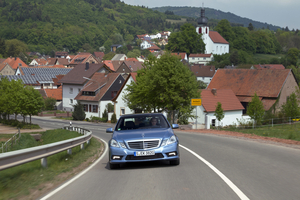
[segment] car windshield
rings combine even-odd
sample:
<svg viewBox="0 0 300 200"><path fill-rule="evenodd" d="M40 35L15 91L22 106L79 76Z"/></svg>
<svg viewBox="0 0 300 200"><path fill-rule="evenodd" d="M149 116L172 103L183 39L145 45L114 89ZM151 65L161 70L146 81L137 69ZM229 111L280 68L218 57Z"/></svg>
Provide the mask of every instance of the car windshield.
<svg viewBox="0 0 300 200"><path fill-rule="evenodd" d="M126 130L139 129L165 128L169 128L169 125L166 120L162 115L138 115L134 116L130 115L128 116L124 116L120 118L116 127L116 131Z"/></svg>

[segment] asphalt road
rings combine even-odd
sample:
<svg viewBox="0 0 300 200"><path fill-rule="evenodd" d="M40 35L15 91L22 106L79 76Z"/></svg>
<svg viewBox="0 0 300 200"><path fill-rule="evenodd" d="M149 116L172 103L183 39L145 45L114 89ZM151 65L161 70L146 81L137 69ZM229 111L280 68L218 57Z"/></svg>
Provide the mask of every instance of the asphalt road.
<svg viewBox="0 0 300 200"><path fill-rule="evenodd" d="M203 134L188 133L180 131L175 131L183 148L180 149L181 157L181 164L178 166L171 166L166 162L135 163L122 165L121 169L117 170L110 170L108 166L108 155L104 155L103 159L86 173L50 197L48 199L162 199L218 199L228 199L232 200L237 199L250 199L267 200L300 199L300 150L276 145L257 142L249 140L213 135ZM105 133L106 128L110 127L111 124L95 124L84 122L73 122L73 126L79 126L87 128L91 130L95 136L102 138L107 143L112 134ZM33 122L39 124L44 128L58 128L70 123L67 121L51 120L47 119L33 118ZM192 150L193 154L185 148Z"/></svg>

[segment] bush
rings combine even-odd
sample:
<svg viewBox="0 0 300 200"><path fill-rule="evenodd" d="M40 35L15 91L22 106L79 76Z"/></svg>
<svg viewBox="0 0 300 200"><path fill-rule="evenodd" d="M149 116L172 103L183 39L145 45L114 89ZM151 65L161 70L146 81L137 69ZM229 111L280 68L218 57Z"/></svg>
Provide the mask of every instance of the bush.
<svg viewBox="0 0 300 200"><path fill-rule="evenodd" d="M55 106L56 103L56 99L52 98L53 97L49 97L44 100L45 106L45 110L53 110Z"/></svg>
<svg viewBox="0 0 300 200"><path fill-rule="evenodd" d="M109 112L114 112L114 105L112 103L108 103L106 106L106 108L109 114Z"/></svg>
<svg viewBox="0 0 300 200"><path fill-rule="evenodd" d="M101 118L99 117L91 116L90 119L91 122L100 122L101 120Z"/></svg>
<svg viewBox="0 0 300 200"><path fill-rule="evenodd" d="M84 120L86 115L84 111L83 106L79 101L75 106L74 104L74 111L72 115L73 119L76 120L82 120L80 121Z"/></svg>
<svg viewBox="0 0 300 200"><path fill-rule="evenodd" d="M116 114L114 112L111 118L111 123L116 123L117 121Z"/></svg>
<svg viewBox="0 0 300 200"><path fill-rule="evenodd" d="M108 120L108 114L106 108L102 114L102 120L101 121L103 122L107 122Z"/></svg>

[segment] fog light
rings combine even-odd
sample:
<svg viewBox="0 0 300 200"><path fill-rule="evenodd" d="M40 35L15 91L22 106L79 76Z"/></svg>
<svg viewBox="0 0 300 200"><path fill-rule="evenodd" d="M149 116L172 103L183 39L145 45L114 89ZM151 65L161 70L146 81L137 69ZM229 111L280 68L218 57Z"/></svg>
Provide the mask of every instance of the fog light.
<svg viewBox="0 0 300 200"><path fill-rule="evenodd" d="M169 155L167 156L176 156L176 152L171 152L167 154Z"/></svg>
<svg viewBox="0 0 300 200"><path fill-rule="evenodd" d="M115 160L120 160L121 158L121 156L113 156L112 159Z"/></svg>

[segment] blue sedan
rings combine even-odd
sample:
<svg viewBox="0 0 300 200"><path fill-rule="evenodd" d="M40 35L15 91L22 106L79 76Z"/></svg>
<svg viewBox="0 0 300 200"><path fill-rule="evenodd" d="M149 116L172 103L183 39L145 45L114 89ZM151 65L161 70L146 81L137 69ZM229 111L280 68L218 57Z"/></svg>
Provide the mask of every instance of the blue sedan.
<svg viewBox="0 0 300 200"><path fill-rule="evenodd" d="M123 163L152 161L165 160L169 161L171 165L180 165L179 146L179 142L177 137L172 130L180 127L176 124L170 125L168 121L162 113L150 113L148 114L133 114L121 116L116 125L115 129L109 128L105 131L108 133L113 133L112 137L109 142L109 164L111 169L118 168Z"/></svg>

